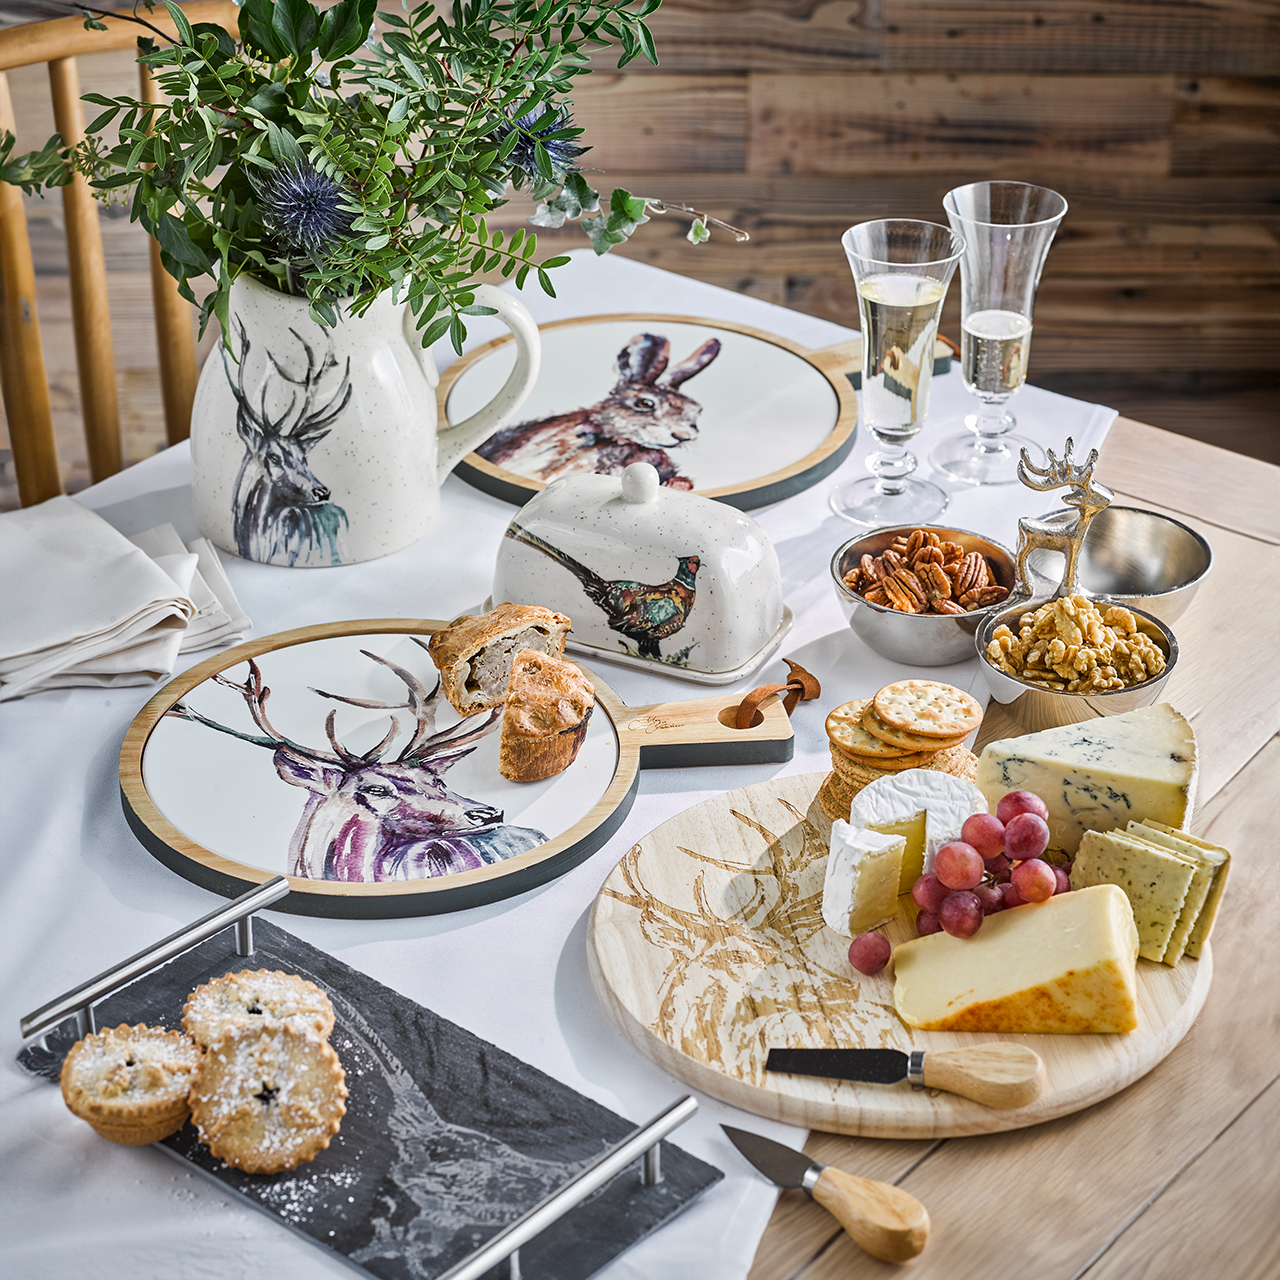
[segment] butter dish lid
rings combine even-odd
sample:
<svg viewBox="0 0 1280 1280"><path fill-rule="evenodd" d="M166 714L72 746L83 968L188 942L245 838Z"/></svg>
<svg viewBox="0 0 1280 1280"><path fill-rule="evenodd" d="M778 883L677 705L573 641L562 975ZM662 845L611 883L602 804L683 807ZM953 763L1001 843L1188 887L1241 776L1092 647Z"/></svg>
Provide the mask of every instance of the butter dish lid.
<svg viewBox="0 0 1280 1280"><path fill-rule="evenodd" d="M573 619L569 649L634 665L659 667L669 674L715 683L739 678L764 661L789 627L790 615L783 604L779 563L767 535L750 516L716 501L660 485L657 471L649 463L632 463L618 475L584 474L564 477L549 484L520 509L506 531L497 558L492 600L545 605Z"/></svg>

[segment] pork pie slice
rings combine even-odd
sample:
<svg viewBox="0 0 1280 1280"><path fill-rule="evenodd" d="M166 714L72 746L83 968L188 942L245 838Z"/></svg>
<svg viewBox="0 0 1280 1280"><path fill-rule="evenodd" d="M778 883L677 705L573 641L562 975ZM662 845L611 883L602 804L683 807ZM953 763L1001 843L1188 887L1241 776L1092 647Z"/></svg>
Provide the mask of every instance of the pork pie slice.
<svg viewBox="0 0 1280 1280"><path fill-rule="evenodd" d="M559 774L573 762L580 749L595 700L593 687L584 673L570 662L525 648L518 653L512 667L500 734L499 771L504 778L519 782L538 781Z"/></svg>
<svg viewBox="0 0 1280 1280"><path fill-rule="evenodd" d="M483 615L463 615L432 636L427 649L441 676L445 694L454 709L464 717L504 704L513 660L519 650L528 649L558 657L563 654L571 621L567 616L537 605L518 605L505 601Z"/></svg>

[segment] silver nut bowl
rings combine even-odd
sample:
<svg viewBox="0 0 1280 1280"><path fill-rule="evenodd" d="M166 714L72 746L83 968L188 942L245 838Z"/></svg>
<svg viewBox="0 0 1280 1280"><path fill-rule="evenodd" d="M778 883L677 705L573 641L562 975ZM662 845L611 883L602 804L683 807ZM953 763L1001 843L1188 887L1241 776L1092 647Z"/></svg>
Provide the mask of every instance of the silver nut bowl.
<svg viewBox="0 0 1280 1280"><path fill-rule="evenodd" d="M1212 566L1212 550L1205 538L1177 520L1149 510L1111 505L1094 515L1083 542L1078 569L1078 581L1087 594L1101 596L1144 611L1167 624L1179 618L1189 605ZM1066 559L1061 553L1039 548L1029 554L1028 565L1034 575L1054 587L1061 580ZM1079 517L1076 511L1059 510L1039 519L1067 523Z"/></svg>
<svg viewBox="0 0 1280 1280"><path fill-rule="evenodd" d="M1139 630L1150 637L1166 656L1166 667L1160 675L1143 683L1108 692L1070 693L1047 689L1008 675L987 660L986 650L996 629L1003 622L1016 632L1016 622L1020 616L1041 606L1052 597L1045 595L1009 606L1003 604L985 618L977 633L976 642L982 673L992 697L1021 729L1032 732L1119 714L1151 705L1159 700L1177 663L1179 650L1176 638L1164 623L1149 613L1127 604L1137 620ZM1092 601L1103 611L1109 606L1121 601L1095 596Z"/></svg>
<svg viewBox="0 0 1280 1280"><path fill-rule="evenodd" d="M1004 601L964 615L909 614L869 602L843 584L843 575L857 565L863 554L878 555L890 546L894 540L920 526L939 535L941 539L958 543L968 552L977 551L989 558L999 583L1013 592L1015 580L1015 565L1012 553L1000 544L972 531L936 526L905 525L878 529L846 542L832 556L831 573L838 602L853 632L876 652L911 666L947 666L973 658L974 638L982 622L994 611L1005 608Z"/></svg>

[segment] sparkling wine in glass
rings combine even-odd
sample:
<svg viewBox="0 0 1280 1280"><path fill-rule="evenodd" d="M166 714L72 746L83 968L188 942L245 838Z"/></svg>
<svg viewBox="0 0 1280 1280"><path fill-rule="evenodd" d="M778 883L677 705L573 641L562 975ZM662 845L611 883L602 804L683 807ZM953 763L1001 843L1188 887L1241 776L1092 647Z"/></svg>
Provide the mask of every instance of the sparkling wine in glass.
<svg viewBox="0 0 1280 1280"><path fill-rule="evenodd" d="M1034 300L1045 258L1068 204L1059 194L1048 189L1018 182L981 182L954 189L944 197L944 207L952 228L964 237L966 248L960 263L962 284L961 369L964 386L979 402L978 411L964 417L969 433L941 440L929 457L934 466L956 479L975 484L1009 483L1016 480L1018 456L1024 447L1035 461L1044 458L1038 445L1012 433L1017 421L1005 406L1025 382L1031 340Z"/></svg>
<svg viewBox="0 0 1280 1280"><path fill-rule="evenodd" d="M918 461L904 447L920 430L927 415L938 321L948 286L965 244L961 236L938 224L893 218L860 224L848 230L842 240L857 287L862 336L862 384L859 398L862 422L881 446L866 461L873 477L838 485L829 500L835 513L856 523L874 526L929 521L945 510L948 495L939 486L911 477Z"/></svg>

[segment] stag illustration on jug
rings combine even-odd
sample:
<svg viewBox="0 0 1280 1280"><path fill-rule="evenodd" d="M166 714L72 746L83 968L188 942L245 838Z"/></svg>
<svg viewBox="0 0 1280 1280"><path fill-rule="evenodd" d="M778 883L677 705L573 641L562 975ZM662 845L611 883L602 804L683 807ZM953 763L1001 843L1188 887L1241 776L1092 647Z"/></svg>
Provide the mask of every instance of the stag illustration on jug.
<svg viewBox="0 0 1280 1280"><path fill-rule="evenodd" d="M702 404L680 391L681 386L712 363L722 348L719 339L709 339L673 368L668 369L670 346L666 336L644 333L634 335L615 359L619 380L603 401L556 416L522 422L500 430L476 450L479 456L517 474L548 482L562 475L588 473L617 475L634 462L647 462L657 468L662 485L692 491L695 481L682 473L668 452L698 437Z"/></svg>
<svg viewBox="0 0 1280 1280"><path fill-rule="evenodd" d="M259 733L250 733L219 723L179 701L168 713L272 750L275 769L283 781L308 792L304 810L290 843L290 875L347 882L386 882L449 875L494 864L537 847L548 839L540 830L505 824L502 810L449 789L442 775L474 750L480 739L497 727L500 707L478 724L464 721L436 732L435 719L441 695L439 678L431 692L406 668L365 649L360 653L394 673L406 685L406 701L395 703L349 697L313 689L319 696L362 708L388 711L391 723L380 743L363 753L350 750L337 739L336 708L325 719L329 750L296 742L273 728L266 712L270 691L255 660L247 660L248 673L242 685L219 673L212 680L240 694ZM408 741L394 758L387 758L390 746L401 733L400 711L412 716Z"/></svg>
<svg viewBox="0 0 1280 1280"><path fill-rule="evenodd" d="M330 489L312 472L307 457L346 409L352 397L349 357L340 374L330 341L322 359L294 328L289 330L305 353L306 372L295 378L271 350L266 350L266 368L256 394L245 385L251 343L243 322L238 322L238 365L233 378L225 346L222 355L226 375L237 406L236 428L245 450L233 493L233 526L237 552L244 558L265 563L312 566L343 564L342 534L348 524L344 508L330 501Z"/></svg>

